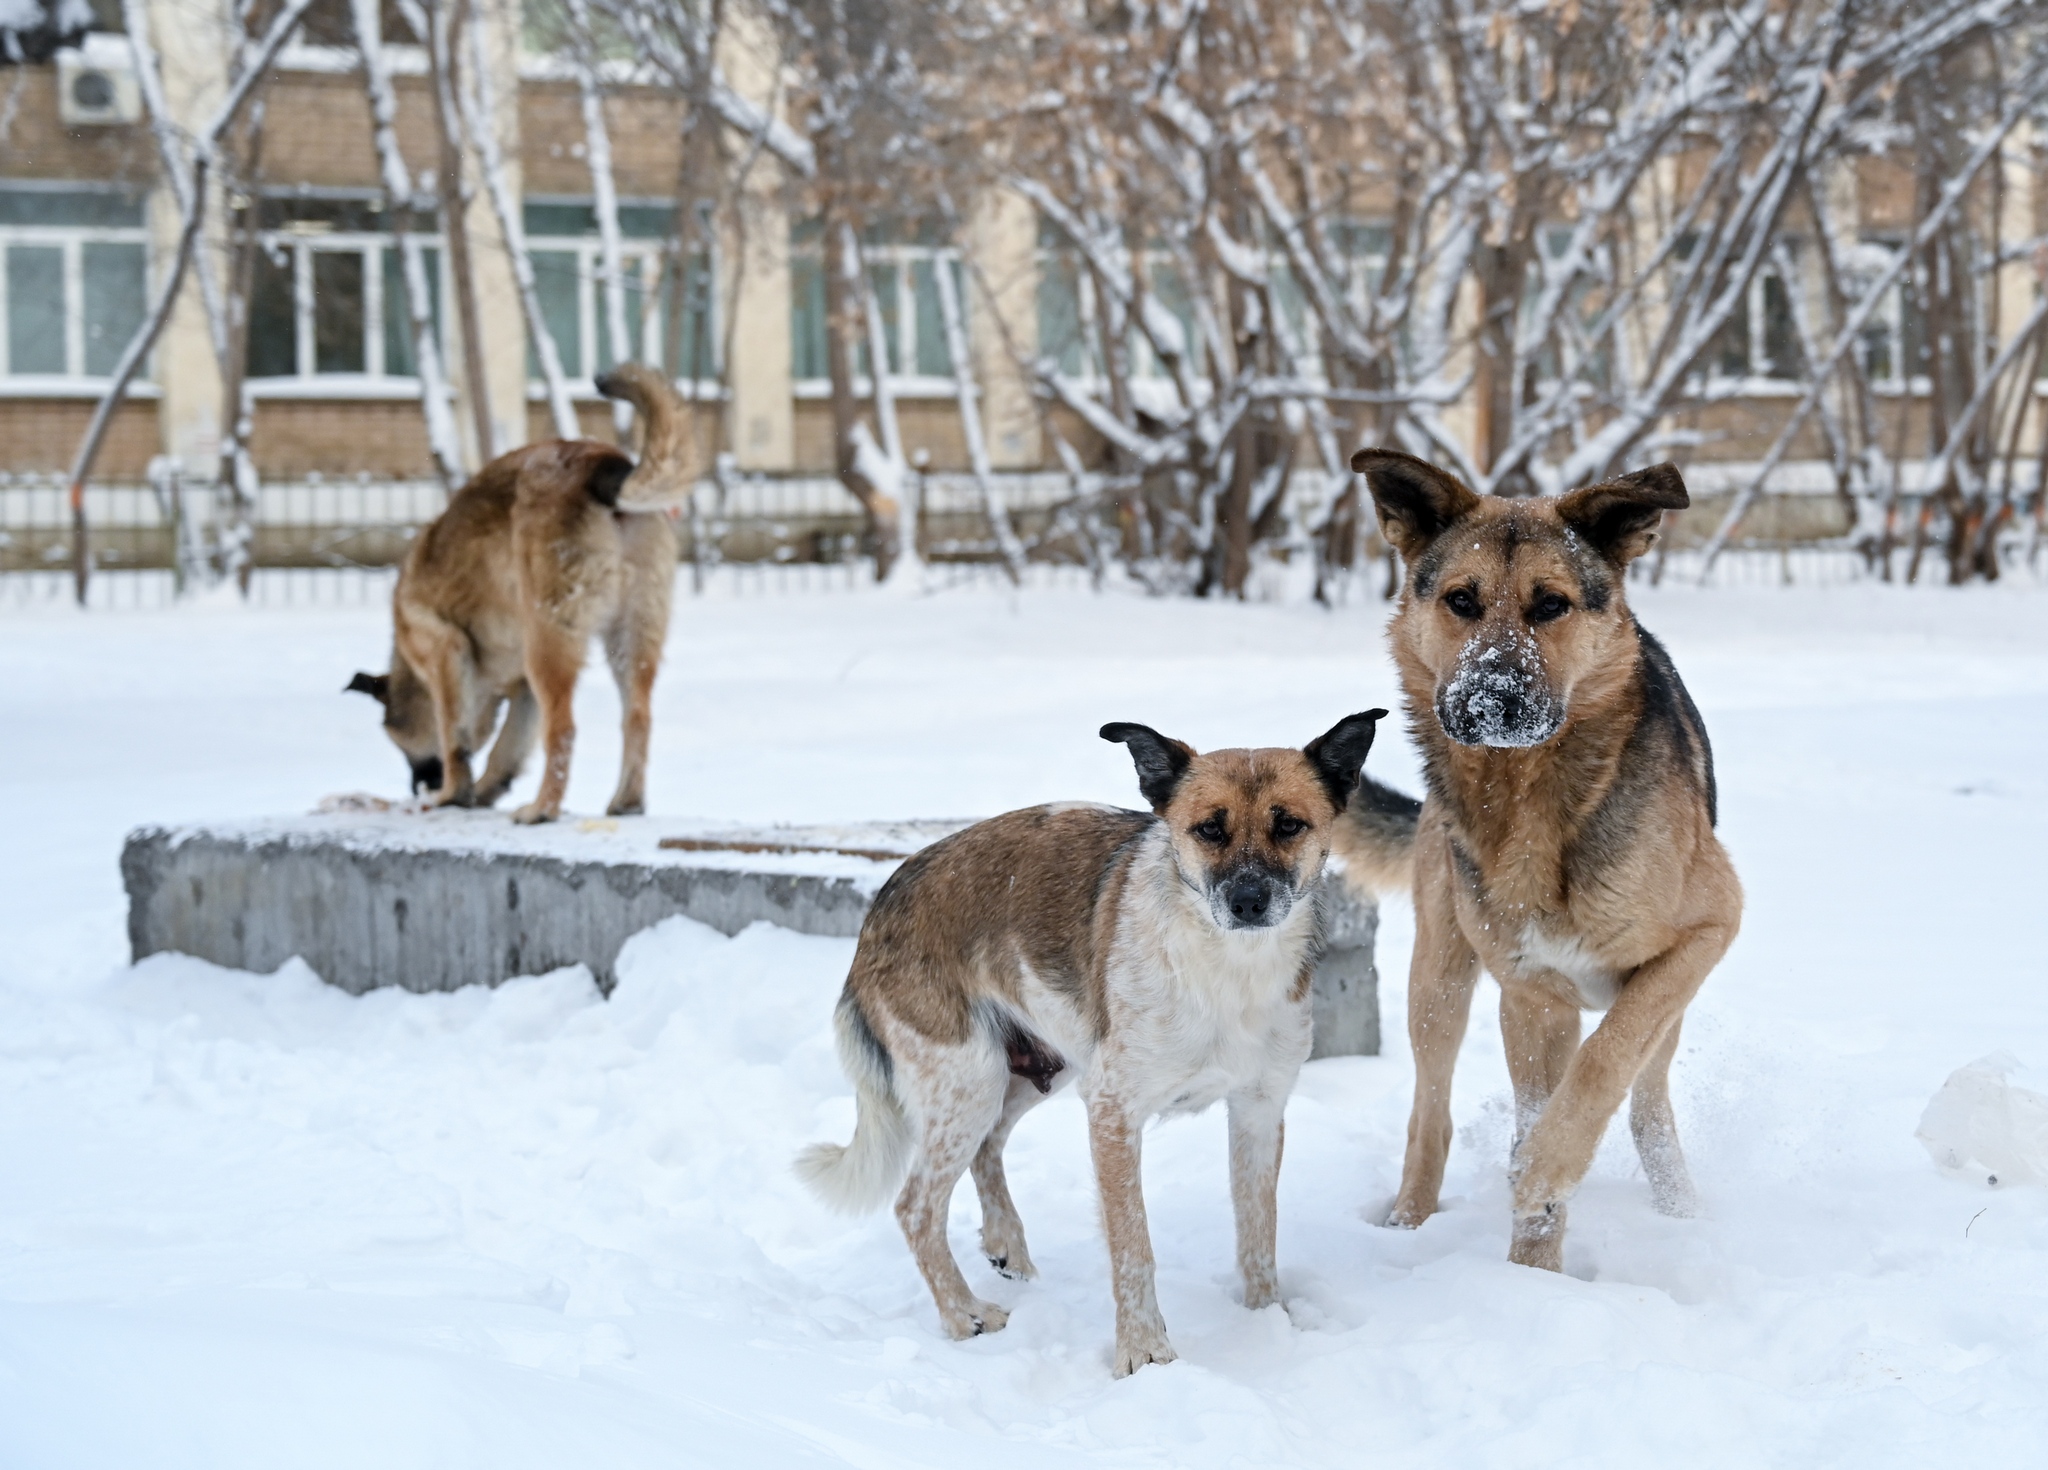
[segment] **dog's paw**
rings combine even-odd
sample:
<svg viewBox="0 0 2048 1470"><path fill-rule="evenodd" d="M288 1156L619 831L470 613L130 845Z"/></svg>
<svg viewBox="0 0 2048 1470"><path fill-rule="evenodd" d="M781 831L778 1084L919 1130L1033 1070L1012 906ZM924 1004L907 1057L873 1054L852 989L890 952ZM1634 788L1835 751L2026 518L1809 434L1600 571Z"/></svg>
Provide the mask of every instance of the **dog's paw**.
<svg viewBox="0 0 2048 1470"><path fill-rule="evenodd" d="M989 1264L998 1274L1008 1279L1019 1280L1034 1280L1038 1274L1028 1253L1020 1246L1001 1254L985 1252Z"/></svg>
<svg viewBox="0 0 2048 1470"><path fill-rule="evenodd" d="M615 800L606 808L606 814L612 817L645 815L645 800L637 797L630 800Z"/></svg>
<svg viewBox="0 0 2048 1470"><path fill-rule="evenodd" d="M941 1311L942 1325L949 1336L957 1341L1001 1331L1007 1326L1009 1315L1007 1310L994 1304L976 1300L963 1311Z"/></svg>
<svg viewBox="0 0 2048 1470"><path fill-rule="evenodd" d="M1509 1258L1511 1263L1554 1272L1562 1272L1562 1249L1565 1232L1565 1213L1563 1205L1554 1205L1541 1213L1515 1216Z"/></svg>
<svg viewBox="0 0 2048 1470"><path fill-rule="evenodd" d="M1672 1218L1687 1219L1696 1218L1701 1212L1701 1202L1690 1178L1682 1173L1675 1177L1661 1177L1654 1175L1650 1179L1652 1204L1657 1213Z"/></svg>
<svg viewBox="0 0 2048 1470"><path fill-rule="evenodd" d="M1435 1211L1435 1204L1426 1204L1419 1201L1410 1201L1404 1197L1396 1201L1382 1222L1385 1228L1411 1230L1419 1228Z"/></svg>
<svg viewBox="0 0 2048 1470"><path fill-rule="evenodd" d="M1170 1363L1178 1359L1162 1328L1120 1336L1114 1352L1113 1375L1117 1378L1125 1378L1145 1365Z"/></svg>
<svg viewBox="0 0 2048 1470"><path fill-rule="evenodd" d="M555 820L559 811L535 801L525 804L515 810L511 815L511 819L514 823L522 825L537 825Z"/></svg>

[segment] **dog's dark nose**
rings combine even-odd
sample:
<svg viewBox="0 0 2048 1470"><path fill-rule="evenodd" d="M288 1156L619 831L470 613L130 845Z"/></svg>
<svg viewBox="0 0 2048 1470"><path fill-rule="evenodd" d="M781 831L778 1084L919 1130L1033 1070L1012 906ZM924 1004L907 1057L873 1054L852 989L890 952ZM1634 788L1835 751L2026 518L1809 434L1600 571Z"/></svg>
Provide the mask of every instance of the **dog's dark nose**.
<svg viewBox="0 0 2048 1470"><path fill-rule="evenodd" d="M430 792L438 791L443 782L443 766L440 757L435 755L413 764L411 768L412 788L414 795L424 789Z"/></svg>
<svg viewBox="0 0 2048 1470"><path fill-rule="evenodd" d="M1264 923L1270 904L1270 887L1264 879L1247 875L1233 879L1226 888L1225 899L1231 915L1241 926L1254 927Z"/></svg>

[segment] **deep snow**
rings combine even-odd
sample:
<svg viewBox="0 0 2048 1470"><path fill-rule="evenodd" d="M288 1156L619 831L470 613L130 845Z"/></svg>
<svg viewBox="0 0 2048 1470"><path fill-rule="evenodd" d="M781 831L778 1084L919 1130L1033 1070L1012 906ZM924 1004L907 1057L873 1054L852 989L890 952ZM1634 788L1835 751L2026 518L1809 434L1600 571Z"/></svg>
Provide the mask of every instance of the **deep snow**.
<svg viewBox="0 0 2048 1470"><path fill-rule="evenodd" d="M634 940L609 1003L575 971L444 997L333 993L299 967L260 978L169 956L129 969L115 856L132 824L301 812L332 791L404 789L369 702L335 692L388 646L381 612L196 608L158 615L19 614L0 624L0 876L0 1466L1071 1466L2024 1465L2048 1448L2048 1190L1944 1176L1913 1135L1927 1101L1952 1071L1994 1050L2048 1064L2048 904L2043 904L2048 593L1860 588L1636 593L1704 709L1720 760L1724 831L1750 895L1744 933L1691 1012L1674 1090L1706 1217L1661 1220L1618 1126L1575 1203L1564 1277L1506 1265L1508 1089L1487 987L1459 1069L1446 1211L1412 1234L1371 1225L1394 1191L1410 1076L1400 1018L1410 916L1392 906L1380 941L1389 1054L1310 1064L1291 1108L1279 1237L1286 1312L1236 1305L1220 1114L1163 1125L1147 1137L1147 1192L1177 1364L1110 1381L1111 1310L1077 1103L1064 1096L1031 1115L1012 1144L1012 1178L1043 1278L1017 1285L970 1264L975 1289L1015 1308L1008 1332L947 1343L891 1219L836 1220L805 1197L786 1167L797 1146L851 1129L827 1019L852 946L760 928L729 941L680 920ZM1135 802L1127 754L1093 736L1106 719L1138 719L1200 745L1304 741L1350 710L1395 702L1378 608L1226 607L1069 593L680 599L656 716L653 809L739 823L958 815L1065 797ZM573 810L599 810L616 773L615 699L601 670L583 684ZM1368 768L1413 791L1413 755L1390 727ZM971 1263L975 1204L962 1188L954 1241Z"/></svg>

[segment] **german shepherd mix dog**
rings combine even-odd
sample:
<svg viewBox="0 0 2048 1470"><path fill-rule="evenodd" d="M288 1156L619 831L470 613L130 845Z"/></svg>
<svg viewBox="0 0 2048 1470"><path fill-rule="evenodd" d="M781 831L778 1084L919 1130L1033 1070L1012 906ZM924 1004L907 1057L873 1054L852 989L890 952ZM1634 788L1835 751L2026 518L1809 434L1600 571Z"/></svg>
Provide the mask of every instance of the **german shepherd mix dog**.
<svg viewBox="0 0 2048 1470"><path fill-rule="evenodd" d="M1129 746L1151 814L1083 804L1034 807L983 822L915 854L883 886L866 920L835 1018L841 1058L857 1094L858 1124L850 1146L816 1144L799 1155L797 1171L828 1204L853 1213L879 1207L899 1185L895 1213L951 1336L999 1331L1008 1313L972 1295L947 1242L948 1200L969 1162L982 1204L982 1251L1004 1276L1036 1274L1004 1175L1003 1148L1018 1120L1055 1088L1077 1081L1086 1105L1116 1302L1115 1375L1174 1358L1159 1310L1140 1177L1140 1128L1153 1116L1195 1112L1227 1100L1238 1259L1249 1309L1279 1300L1273 1247L1283 1108L1311 1044L1310 977L1320 927L1315 895L1337 821L1351 797L1383 709L1349 716L1304 749L1223 750L1203 755L1140 724L1107 724L1101 737Z"/></svg>
<svg viewBox="0 0 2048 1470"><path fill-rule="evenodd" d="M1737 934L1743 897L1729 858L1715 836L1716 786L1705 727L1663 647L1637 624L1624 599L1624 569L1653 544L1662 512L1689 504L1678 469L1664 463L1553 499L1482 498L1447 473L1398 451L1366 448L1351 463L1366 476L1383 530L1406 562L1407 580L1389 633L1412 726L1422 750L1427 790L1418 814L1402 820L1382 808L1342 823L1334 846L1355 878L1385 888L1411 875L1417 922L1408 1017L1417 1075L1401 1188L1387 1223L1414 1228L1437 1209L1451 1131L1451 1076L1481 966L1501 984L1501 1020L1516 1103L1511 1261L1560 1270L1566 1208L1623 1096L1632 1093L1631 1129L1659 1211L1689 1215L1697 1204L1675 1130L1667 1079L1686 1005ZM1606 1013L1581 1046L1580 1011Z"/></svg>
<svg viewBox="0 0 2048 1470"><path fill-rule="evenodd" d="M596 380L601 393L633 403L646 430L641 462L601 442L556 440L530 445L497 458L475 476L412 545L394 594L394 646L388 674L356 673L347 689L371 694L385 706L384 728L410 764L414 792L429 788L429 806L491 806L515 781L540 729L546 761L539 793L512 815L516 823L546 822L560 815L574 741L573 694L591 637L601 637L624 704L624 757L610 815L643 810L651 693L667 626L679 545L668 517L636 508L655 499L634 493L643 479L658 489L681 479L689 448L685 406L671 385L650 368L629 363ZM510 705L480 782L473 779L470 764Z"/></svg>

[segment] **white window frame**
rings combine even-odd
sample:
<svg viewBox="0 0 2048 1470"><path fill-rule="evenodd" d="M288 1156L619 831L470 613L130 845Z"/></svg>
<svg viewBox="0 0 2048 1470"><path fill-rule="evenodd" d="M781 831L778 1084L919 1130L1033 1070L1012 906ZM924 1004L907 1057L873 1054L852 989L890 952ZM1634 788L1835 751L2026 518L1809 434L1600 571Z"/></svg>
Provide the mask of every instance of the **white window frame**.
<svg viewBox="0 0 2048 1470"><path fill-rule="evenodd" d="M386 373L385 306L385 256L399 251L398 238L389 232L345 232L286 227L257 232L256 245L267 252L287 252L292 259L295 370L291 375L246 376L245 387L251 398L417 398L422 389L417 375ZM362 372L322 373L316 370L317 344L314 331L313 256L323 254L359 254L364 269L364 368ZM446 255L439 234L414 234L421 248L437 251L439 299L446 302L451 286ZM447 361L445 319L438 323L437 349Z"/></svg>
<svg viewBox="0 0 2048 1470"><path fill-rule="evenodd" d="M604 307L602 240L595 236L529 235L526 242L529 254L572 254L576 256L578 337L577 360L586 367L597 363ZM717 250L714 245L706 251L707 267L713 288L708 294L708 333L711 346L711 375L692 383L677 376L675 366L661 361L665 324L658 310L645 310L638 326L637 361L659 365L687 396L704 397L716 391L722 370ZM621 265L630 282L636 275L643 302L658 304L663 269L669 258L668 241L642 236L621 238ZM567 380L573 397L599 400L592 372ZM545 398L545 385L535 377L529 380L528 398Z"/></svg>
<svg viewBox="0 0 2048 1470"><path fill-rule="evenodd" d="M956 245L862 243L861 254L863 268L894 267L896 284L896 360L916 368L917 325L913 265L924 263L955 271L960 287L956 292L962 331L971 342L974 311L966 286L961 251ZM914 371L889 371L886 375L895 398L953 398L957 392L955 374L921 374ZM830 377L795 378L794 395L799 398L830 397ZM825 268L822 242L814 241L792 247L791 257L814 261L821 274ZM872 393L867 376L856 371L853 387L858 396Z"/></svg>
<svg viewBox="0 0 2048 1470"><path fill-rule="evenodd" d="M86 372L85 303L83 253L87 244L136 244L143 248L145 295L154 284L154 261L146 226L0 225L0 396L84 395L101 393L111 380L107 374L90 375ZM13 372L8 357L10 350L10 305L6 288L7 252L13 247L59 248L62 253L65 341L65 370L59 374ZM150 361L146 359L131 388L153 389Z"/></svg>

